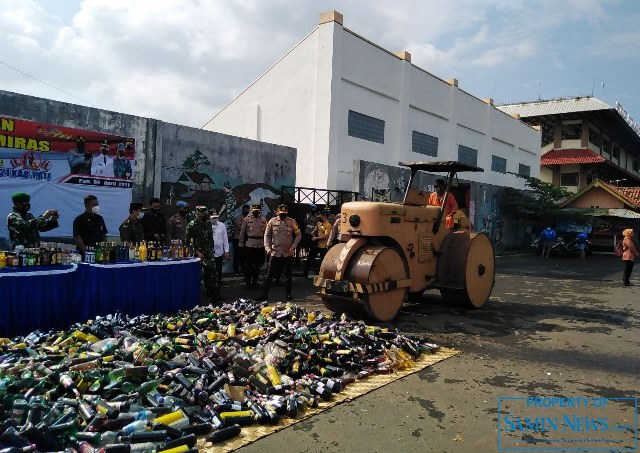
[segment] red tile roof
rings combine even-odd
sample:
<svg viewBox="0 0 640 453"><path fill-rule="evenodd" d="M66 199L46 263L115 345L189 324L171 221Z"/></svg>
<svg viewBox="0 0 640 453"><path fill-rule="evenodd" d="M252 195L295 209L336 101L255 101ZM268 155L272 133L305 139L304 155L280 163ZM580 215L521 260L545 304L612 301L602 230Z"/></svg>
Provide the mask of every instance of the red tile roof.
<svg viewBox="0 0 640 453"><path fill-rule="evenodd" d="M640 209L640 187L618 187L612 184L596 179L596 180L580 192L564 202L563 205L565 205L576 199L581 197L582 195L595 187L600 187L617 197L627 205L634 209Z"/></svg>
<svg viewBox="0 0 640 453"><path fill-rule="evenodd" d="M582 149L554 149L541 156L541 165L545 166L556 165L579 164L589 164L607 162L607 159L601 156L590 149L586 148Z"/></svg>
<svg viewBox="0 0 640 453"><path fill-rule="evenodd" d="M636 207L640 207L640 187L620 187L616 188L625 198L633 202Z"/></svg>

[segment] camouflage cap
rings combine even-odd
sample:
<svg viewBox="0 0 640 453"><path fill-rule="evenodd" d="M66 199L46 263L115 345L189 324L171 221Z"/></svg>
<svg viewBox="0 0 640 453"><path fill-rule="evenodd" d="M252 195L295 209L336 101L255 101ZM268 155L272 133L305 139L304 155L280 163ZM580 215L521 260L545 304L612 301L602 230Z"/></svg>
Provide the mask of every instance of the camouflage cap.
<svg viewBox="0 0 640 453"><path fill-rule="evenodd" d="M13 193L11 198L13 202L29 202L30 200L30 195L26 193L22 192L16 192L14 193Z"/></svg>
<svg viewBox="0 0 640 453"><path fill-rule="evenodd" d="M208 209L206 206L200 205L201 206L196 206L195 210L197 213L208 214Z"/></svg>

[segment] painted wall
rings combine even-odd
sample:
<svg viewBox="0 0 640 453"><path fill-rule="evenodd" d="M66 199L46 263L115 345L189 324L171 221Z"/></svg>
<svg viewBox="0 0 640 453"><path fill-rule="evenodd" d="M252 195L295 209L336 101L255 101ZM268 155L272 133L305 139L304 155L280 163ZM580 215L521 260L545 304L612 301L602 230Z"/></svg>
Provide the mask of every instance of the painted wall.
<svg viewBox="0 0 640 453"><path fill-rule="evenodd" d="M473 173L461 173L454 183L457 187L453 189L458 201L461 206L469 202L469 206L466 210L474 227L474 231L481 231L488 235L496 248L512 248L524 245L529 233L524 225L519 222L502 216L499 208L500 194L504 187L493 184L476 182L461 178L460 176L469 176ZM404 167L390 166L374 162L361 161L354 161L354 171L358 181L356 189L360 194L360 198L369 200L373 198L382 201L401 202L410 176L410 170ZM444 176L421 172L416 175L415 187L419 187L426 191L431 191L435 180ZM463 200L468 186L469 196L468 200Z"/></svg>
<svg viewBox="0 0 640 453"><path fill-rule="evenodd" d="M177 201L182 200L187 201L190 206L204 205L219 212L221 221L226 223L229 239L233 236L234 218L240 215L242 204L263 204L263 214L267 215L274 210L279 203L280 189L282 185L295 186L296 154L295 149L193 128L166 123L161 123L158 144L162 152L159 194L164 206L171 206L166 213L168 217L177 211L174 207Z"/></svg>
<svg viewBox="0 0 640 453"><path fill-rule="evenodd" d="M294 147L298 149L297 185L333 189L352 190L357 181L353 171L353 160L362 160L394 166L401 160L431 160L435 158L411 152L411 138L413 129L439 138L438 160L457 160L459 143L479 150L478 164L488 171L468 176L474 181L524 188L523 182L511 175L490 172L492 153L507 158L507 171L517 172L519 163L529 165L533 176L539 176L540 133L479 99L398 57L344 28L338 22L327 22L320 25L213 118L203 128L248 137L255 137L255 112L259 111L260 139ZM385 121L384 145L348 136L348 113L350 109ZM496 142L505 145L495 150Z"/></svg>
<svg viewBox="0 0 640 453"><path fill-rule="evenodd" d="M264 215L276 206L281 185L295 186L296 149L164 122L155 119L145 118L13 93L0 91L0 115L131 137L136 140L135 156L136 166L133 200L148 203L153 196L162 198L164 213L168 217L175 213L175 202L182 199L188 201L191 205L204 204L219 211L221 215L220 221L232 223L233 216L240 211L243 203L262 203ZM180 184L178 180L187 172L195 179L201 178L211 180L208 184L189 188L189 184ZM192 159L198 149L200 159ZM232 228L228 228L230 236L233 232ZM78 214L83 209L79 205Z"/></svg>
<svg viewBox="0 0 640 453"><path fill-rule="evenodd" d="M0 90L0 115L8 116L46 123L130 137L134 139L136 144L135 157L136 164L135 169L133 193L133 200L143 200L152 196L152 183L154 176L154 168L156 120L109 111L9 92Z"/></svg>

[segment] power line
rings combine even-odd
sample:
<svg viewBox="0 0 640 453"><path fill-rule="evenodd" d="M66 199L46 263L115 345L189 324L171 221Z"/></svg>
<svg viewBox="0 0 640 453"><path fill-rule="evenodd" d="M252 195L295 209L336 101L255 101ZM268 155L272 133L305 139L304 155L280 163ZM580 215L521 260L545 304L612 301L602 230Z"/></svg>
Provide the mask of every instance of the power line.
<svg viewBox="0 0 640 453"><path fill-rule="evenodd" d="M63 93L71 97L81 101L93 107L98 108L97 106L86 100L72 94L62 89L55 86L27 73L20 69L12 66L5 62L0 60L0 64L5 66L23 75L39 82L47 86Z"/></svg>

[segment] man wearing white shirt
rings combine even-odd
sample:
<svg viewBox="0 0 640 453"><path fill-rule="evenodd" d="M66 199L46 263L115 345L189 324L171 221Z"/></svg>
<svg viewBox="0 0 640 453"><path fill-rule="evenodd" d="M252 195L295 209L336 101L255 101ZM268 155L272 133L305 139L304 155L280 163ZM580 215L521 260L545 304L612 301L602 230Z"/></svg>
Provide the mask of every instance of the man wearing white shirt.
<svg viewBox="0 0 640 453"><path fill-rule="evenodd" d="M93 158L92 162L91 175L101 176L114 177L114 162L112 158L108 155L109 149L109 144L107 140L103 140L100 148L101 154Z"/></svg>
<svg viewBox="0 0 640 453"><path fill-rule="evenodd" d="M218 286L218 288L221 288L221 282L223 261L227 261L229 258L229 245L226 227L224 223L218 221L220 215L214 210L210 217L213 231L214 249L214 258L216 270L216 275Z"/></svg>

